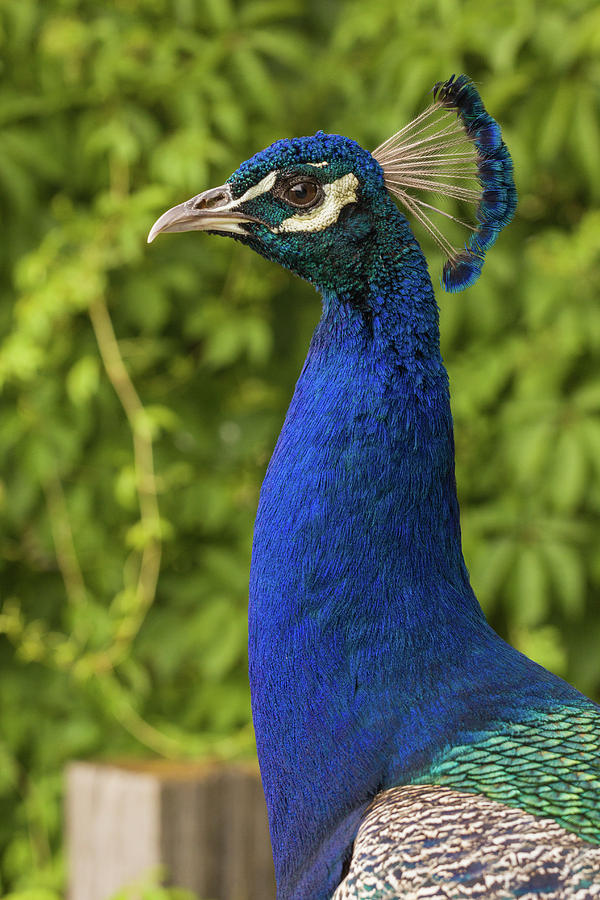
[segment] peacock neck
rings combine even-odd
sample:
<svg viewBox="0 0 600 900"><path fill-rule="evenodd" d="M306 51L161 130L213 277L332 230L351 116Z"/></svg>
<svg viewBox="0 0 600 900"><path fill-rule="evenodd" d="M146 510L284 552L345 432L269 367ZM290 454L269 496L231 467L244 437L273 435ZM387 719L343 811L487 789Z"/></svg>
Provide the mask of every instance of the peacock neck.
<svg viewBox="0 0 600 900"><path fill-rule="evenodd" d="M365 288L324 292L324 312L316 330L262 488L255 529L249 605L249 659L254 723L272 836L280 898L326 897L340 874L343 854L365 805L378 789L421 770L456 714L457 658L465 666L465 646L475 646L486 625L470 586L462 555L454 472L453 436L447 376L439 351L437 308L424 262L416 244L410 240L373 255Z"/></svg>

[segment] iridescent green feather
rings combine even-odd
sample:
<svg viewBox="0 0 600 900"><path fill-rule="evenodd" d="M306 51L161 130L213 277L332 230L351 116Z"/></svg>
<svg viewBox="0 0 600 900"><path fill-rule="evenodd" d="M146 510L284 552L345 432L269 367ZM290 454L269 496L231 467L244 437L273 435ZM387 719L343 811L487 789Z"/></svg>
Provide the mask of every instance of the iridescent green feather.
<svg viewBox="0 0 600 900"><path fill-rule="evenodd" d="M426 772L414 779L414 783L444 785L458 790L480 794L539 816L551 817L569 831L592 843L600 844L600 711L592 706L580 708L565 707L537 716L527 723L495 723L474 742L456 745L443 752Z"/></svg>

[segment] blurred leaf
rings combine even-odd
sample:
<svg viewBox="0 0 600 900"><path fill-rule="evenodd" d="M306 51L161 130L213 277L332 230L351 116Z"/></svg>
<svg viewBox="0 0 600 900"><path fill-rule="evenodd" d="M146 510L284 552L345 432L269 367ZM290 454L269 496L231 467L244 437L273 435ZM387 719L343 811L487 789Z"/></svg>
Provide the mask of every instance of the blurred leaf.
<svg viewBox="0 0 600 900"><path fill-rule="evenodd" d="M556 542L544 544L544 551L549 571L565 615L570 618L579 618L584 611L585 595L585 582L582 555L570 546Z"/></svg>
<svg viewBox="0 0 600 900"><path fill-rule="evenodd" d="M91 397L97 392L99 381L99 362L95 357L89 356L84 356L73 365L68 374L66 384L68 394L72 402L78 406L87 403Z"/></svg>
<svg viewBox="0 0 600 900"><path fill-rule="evenodd" d="M546 563L537 548L529 547L525 545L517 553L510 600L511 604L513 619L519 626L531 626L539 624L543 619L548 610L547 573Z"/></svg>
<svg viewBox="0 0 600 900"><path fill-rule="evenodd" d="M574 429L564 429L559 435L553 449L553 470L550 488L553 501L559 510L570 510L581 500L585 487L588 473L585 456L582 450L582 445Z"/></svg>

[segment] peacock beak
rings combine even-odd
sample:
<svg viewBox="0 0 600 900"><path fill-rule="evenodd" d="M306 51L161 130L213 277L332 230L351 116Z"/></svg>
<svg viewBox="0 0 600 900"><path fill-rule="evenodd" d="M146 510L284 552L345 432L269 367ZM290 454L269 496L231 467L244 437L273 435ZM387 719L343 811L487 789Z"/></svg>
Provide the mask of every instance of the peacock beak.
<svg viewBox="0 0 600 900"><path fill-rule="evenodd" d="M150 230L147 241L151 243L159 233L180 232L196 230L238 234L246 234L243 224L261 221L235 208L241 201L233 199L229 185L224 185L206 191L168 210L159 217Z"/></svg>

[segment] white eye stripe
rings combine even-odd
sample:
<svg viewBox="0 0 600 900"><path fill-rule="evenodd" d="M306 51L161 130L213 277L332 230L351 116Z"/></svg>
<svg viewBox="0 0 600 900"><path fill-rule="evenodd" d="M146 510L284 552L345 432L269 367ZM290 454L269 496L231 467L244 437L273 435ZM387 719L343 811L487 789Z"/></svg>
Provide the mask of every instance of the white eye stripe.
<svg viewBox="0 0 600 900"><path fill-rule="evenodd" d="M233 198L227 203L218 207L218 211L226 211L234 209L245 202L256 198L270 191L274 185L278 175L278 171L272 171L255 185L251 186L242 196L237 199Z"/></svg>
<svg viewBox="0 0 600 900"><path fill-rule="evenodd" d="M254 199L271 190L274 185L278 175L278 171L272 171L255 185L249 188L235 203L240 204L250 200Z"/></svg>
<svg viewBox="0 0 600 900"><path fill-rule="evenodd" d="M357 201L358 180L354 174L348 173L335 181L322 185L324 196L324 200L316 207L307 212L296 214L287 218L278 226L271 229L274 233L309 232L317 232L323 230L336 222L343 207Z"/></svg>
<svg viewBox="0 0 600 900"><path fill-rule="evenodd" d="M326 167L329 165L328 161L320 161L322 162L310 163L308 164L312 166L312 167L317 168L321 168Z"/></svg>

